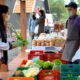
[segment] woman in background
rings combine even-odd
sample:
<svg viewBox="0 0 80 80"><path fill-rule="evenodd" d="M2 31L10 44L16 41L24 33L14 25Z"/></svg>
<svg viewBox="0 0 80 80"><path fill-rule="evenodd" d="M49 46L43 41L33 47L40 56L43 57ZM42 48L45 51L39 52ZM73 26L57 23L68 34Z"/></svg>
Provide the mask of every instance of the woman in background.
<svg viewBox="0 0 80 80"><path fill-rule="evenodd" d="M44 10L40 10L39 13L39 17L40 15L38 22L37 20L37 25L39 25L38 32L38 36L42 33L44 33L45 19L45 14Z"/></svg>

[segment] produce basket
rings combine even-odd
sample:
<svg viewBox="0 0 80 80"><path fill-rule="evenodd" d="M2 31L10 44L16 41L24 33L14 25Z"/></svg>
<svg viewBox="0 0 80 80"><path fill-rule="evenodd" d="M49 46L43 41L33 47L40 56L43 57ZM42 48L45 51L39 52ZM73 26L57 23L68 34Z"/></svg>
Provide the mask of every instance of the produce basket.
<svg viewBox="0 0 80 80"><path fill-rule="evenodd" d="M42 60L47 61L51 61L52 62L56 59L60 59L62 62L62 64L67 64L68 62L69 61L61 60L62 54L63 53L56 53L58 54L54 53L47 53L44 55L44 59Z"/></svg>
<svg viewBox="0 0 80 80"><path fill-rule="evenodd" d="M29 55L28 53L28 59L30 60L38 56L39 56L42 61L43 59L44 52L42 51L31 51Z"/></svg>
<svg viewBox="0 0 80 80"><path fill-rule="evenodd" d="M53 71L55 70L41 70L41 71L38 76L38 80L60 80L60 71L58 70Z"/></svg>
<svg viewBox="0 0 80 80"><path fill-rule="evenodd" d="M44 60L47 61L48 60L52 61L56 59L61 59L62 54L60 53L61 54L51 53L46 53L44 56Z"/></svg>
<svg viewBox="0 0 80 80"><path fill-rule="evenodd" d="M76 64L70 64L66 65L62 65L61 68L60 76L60 80L80 80L80 65Z"/></svg>

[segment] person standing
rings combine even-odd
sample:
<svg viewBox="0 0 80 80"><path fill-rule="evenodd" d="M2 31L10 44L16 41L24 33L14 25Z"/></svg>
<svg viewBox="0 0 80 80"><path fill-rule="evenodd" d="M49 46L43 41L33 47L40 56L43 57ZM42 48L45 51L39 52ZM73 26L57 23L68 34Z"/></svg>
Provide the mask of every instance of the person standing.
<svg viewBox="0 0 80 80"><path fill-rule="evenodd" d="M28 30L29 28L29 34L32 38L33 40L35 35L34 32L36 25L37 20L36 15L36 14L37 13L33 12L31 17L29 21Z"/></svg>
<svg viewBox="0 0 80 80"><path fill-rule="evenodd" d="M66 24L68 29L67 40L66 38L65 46L63 48L63 52L62 59L65 60L69 61L70 64L72 64L72 59L76 52L79 48L80 42L80 16L77 15L77 7L78 7L76 3L74 2L70 2L69 4L65 6L67 9L70 15L70 17L68 19ZM73 62L77 64L79 62Z"/></svg>
<svg viewBox="0 0 80 80"><path fill-rule="evenodd" d="M38 32L38 36L42 33L44 33L45 21L45 14L44 10L40 10L39 12L39 16L40 16L37 22L37 25L39 25Z"/></svg>
<svg viewBox="0 0 80 80"><path fill-rule="evenodd" d="M2 5L0 5L0 72L4 72L8 71L8 51L7 53L8 50L13 48L13 45L7 41L7 23L10 18L10 15L8 6Z"/></svg>

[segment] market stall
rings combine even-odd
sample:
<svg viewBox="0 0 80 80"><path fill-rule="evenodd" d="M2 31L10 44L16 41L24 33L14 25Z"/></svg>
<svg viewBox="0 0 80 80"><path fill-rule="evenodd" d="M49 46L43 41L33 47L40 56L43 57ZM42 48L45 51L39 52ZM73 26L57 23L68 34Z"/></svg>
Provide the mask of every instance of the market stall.
<svg viewBox="0 0 80 80"><path fill-rule="evenodd" d="M26 21L25 17L26 19L25 6L25 0L20 0L21 10L21 34L23 35L18 35L16 32L16 38L17 38L15 42L13 42L13 44L22 46L21 52L17 57L16 56L14 60L9 63L8 70L9 68L8 72L0 72L0 80L80 80L80 65L72 64L68 64L68 61L62 60L62 52L60 51L62 46L64 45L66 39L66 35L67 35L65 30L60 30L63 29L63 24L62 26L59 22L60 25L56 25L55 23L55 26L58 26L53 29L57 31L54 31L54 32L47 34L43 33L42 32L38 38L33 40L32 43L32 49L28 52L27 53L26 46L28 44L26 40L25 41L26 37ZM4 66L3 69L5 68Z"/></svg>

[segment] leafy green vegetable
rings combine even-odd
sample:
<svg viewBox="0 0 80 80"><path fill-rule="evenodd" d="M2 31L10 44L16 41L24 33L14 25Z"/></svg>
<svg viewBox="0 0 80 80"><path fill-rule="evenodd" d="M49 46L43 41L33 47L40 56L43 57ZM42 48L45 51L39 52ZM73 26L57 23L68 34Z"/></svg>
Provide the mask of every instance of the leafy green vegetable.
<svg viewBox="0 0 80 80"><path fill-rule="evenodd" d="M16 41L11 44L14 46L18 46L16 47L20 46L24 46L28 45L28 41L24 39L23 39L22 35L17 33L15 29L12 27L10 27L11 30L15 35L17 39Z"/></svg>
<svg viewBox="0 0 80 80"><path fill-rule="evenodd" d="M44 74L48 75L52 75L52 73L50 72Z"/></svg>
<svg viewBox="0 0 80 80"><path fill-rule="evenodd" d="M50 67L51 66L51 62L50 61L46 61L45 63L44 61L43 69L46 69Z"/></svg>
<svg viewBox="0 0 80 80"><path fill-rule="evenodd" d="M16 35L17 40L11 44L14 45L18 47L19 46L24 46L28 45L28 42L24 39L23 38L21 35L16 34Z"/></svg>
<svg viewBox="0 0 80 80"><path fill-rule="evenodd" d="M44 61L43 60L39 60L34 62L39 65L41 67L43 67L44 63Z"/></svg>
<svg viewBox="0 0 80 80"><path fill-rule="evenodd" d="M42 69L52 69L54 65L54 63L49 61L45 61L45 63L43 60L39 60L34 62L39 65Z"/></svg>
<svg viewBox="0 0 80 80"><path fill-rule="evenodd" d="M54 59L54 64L57 65L61 65L62 64L61 60L57 59L55 61Z"/></svg>
<svg viewBox="0 0 80 80"><path fill-rule="evenodd" d="M60 70L61 64L62 64L61 60L57 59L53 61L55 62L54 63L53 70Z"/></svg>

